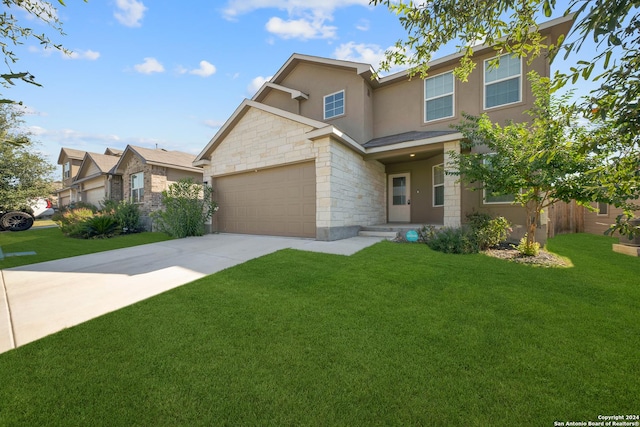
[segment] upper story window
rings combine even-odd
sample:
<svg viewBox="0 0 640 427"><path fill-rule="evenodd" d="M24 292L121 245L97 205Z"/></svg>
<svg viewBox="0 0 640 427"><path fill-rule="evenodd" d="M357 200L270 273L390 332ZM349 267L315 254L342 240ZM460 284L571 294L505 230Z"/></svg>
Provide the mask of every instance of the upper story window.
<svg viewBox="0 0 640 427"><path fill-rule="evenodd" d="M71 174L71 162L69 161L63 164L63 179L65 179L70 178Z"/></svg>
<svg viewBox="0 0 640 427"><path fill-rule="evenodd" d="M499 65L491 68L490 59L484 61L484 108L487 109L521 101L521 80L522 70L520 58L506 54L499 57Z"/></svg>
<svg viewBox="0 0 640 427"><path fill-rule="evenodd" d="M601 216L607 216L608 214L608 209L609 205L607 203L599 202L598 203L598 212L597 214Z"/></svg>
<svg viewBox="0 0 640 427"><path fill-rule="evenodd" d="M324 97L324 120L343 115L345 114L345 94L344 90L328 95Z"/></svg>
<svg viewBox="0 0 640 427"><path fill-rule="evenodd" d="M132 202L136 203L141 202L145 199L143 198L144 194L144 176L143 172L139 172L131 175L131 198Z"/></svg>
<svg viewBox="0 0 640 427"><path fill-rule="evenodd" d="M433 167L433 207L439 207L444 206L444 179L445 177L444 164L440 164Z"/></svg>
<svg viewBox="0 0 640 427"><path fill-rule="evenodd" d="M454 116L454 81L453 72L449 72L425 79L425 122Z"/></svg>

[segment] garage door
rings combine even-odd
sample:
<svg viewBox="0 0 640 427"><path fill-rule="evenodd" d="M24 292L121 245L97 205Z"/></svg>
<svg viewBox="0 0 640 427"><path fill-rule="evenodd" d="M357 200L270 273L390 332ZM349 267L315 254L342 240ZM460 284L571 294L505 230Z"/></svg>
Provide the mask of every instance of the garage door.
<svg viewBox="0 0 640 427"><path fill-rule="evenodd" d="M304 237L316 237L316 197L315 164L312 162L216 178L214 198L220 206L216 216L219 232Z"/></svg>
<svg viewBox="0 0 640 427"><path fill-rule="evenodd" d="M100 208L100 203L104 200L105 196L104 195L104 187L94 189L86 190L84 193L83 198L85 202L93 205Z"/></svg>

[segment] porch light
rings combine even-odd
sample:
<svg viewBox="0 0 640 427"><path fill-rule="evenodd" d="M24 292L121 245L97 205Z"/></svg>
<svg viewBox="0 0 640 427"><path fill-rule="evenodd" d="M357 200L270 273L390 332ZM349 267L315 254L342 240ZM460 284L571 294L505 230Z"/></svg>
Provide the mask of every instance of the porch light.
<svg viewBox="0 0 640 427"><path fill-rule="evenodd" d="M412 153L408 156L413 157L417 156L416 155L415 153Z"/></svg>

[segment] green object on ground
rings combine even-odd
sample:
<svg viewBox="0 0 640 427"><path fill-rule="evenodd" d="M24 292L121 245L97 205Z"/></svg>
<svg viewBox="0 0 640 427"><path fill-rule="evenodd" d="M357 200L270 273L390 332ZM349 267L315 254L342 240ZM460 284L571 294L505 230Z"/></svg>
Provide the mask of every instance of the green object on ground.
<svg viewBox="0 0 640 427"><path fill-rule="evenodd" d="M0 245L5 253L5 260L0 259L0 269L8 268L92 253L162 241L171 239L163 233L153 233L149 232L119 236L109 239L102 239L88 240L65 237L58 227L46 228L34 228L30 230L12 233L4 232L0 235ZM35 249L37 253L35 256L6 258L7 253L16 253L30 251Z"/></svg>
<svg viewBox="0 0 640 427"><path fill-rule="evenodd" d="M638 413L640 328L639 291L640 260L611 252L612 237L586 235L562 235L550 240L547 248L572 260L572 268L541 268L513 263L479 254L461 256L434 252L424 245L381 242L350 257L286 250L256 259L0 355L0 425L469 425L474 426L553 425L554 420L570 421L597 420L598 414Z"/></svg>

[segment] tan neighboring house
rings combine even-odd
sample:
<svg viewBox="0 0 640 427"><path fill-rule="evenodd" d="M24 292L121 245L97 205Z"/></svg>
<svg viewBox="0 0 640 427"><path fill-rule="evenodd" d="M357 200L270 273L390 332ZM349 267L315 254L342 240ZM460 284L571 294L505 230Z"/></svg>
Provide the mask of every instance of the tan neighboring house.
<svg viewBox="0 0 640 427"><path fill-rule="evenodd" d="M211 183L220 207L214 218L216 231L257 234L310 237L320 240L333 240L355 236L363 226L394 223L460 226L468 214L477 211L506 216L514 225L516 238L524 233L525 213L522 208L511 204L510 200L463 188L456 178L443 172L451 151L459 152L462 135L450 128L461 121L463 112L475 115L486 113L496 122L528 120L525 110L532 107L534 99L526 75L531 69L543 76L550 76L550 65L544 54L530 62L502 55L498 68L490 68L489 61L497 56L491 47L478 46L474 55L477 66L466 83L456 80L452 72L461 56L453 55L431 62L427 79L409 78L407 71L372 80L374 72L370 64L293 54L251 100L244 100L197 157L194 164L204 169L204 180ZM566 16L540 25L540 31L552 44L571 29L572 19ZM539 235L546 235L544 217Z"/></svg>
<svg viewBox="0 0 640 427"><path fill-rule="evenodd" d="M162 208L161 197L162 191L167 190L172 183L184 178L192 178L199 183L203 182L202 169L193 166L195 155L177 151L169 151L162 149L150 149L128 145L122 153L114 169L114 173L122 177L122 199L129 200L139 205L144 228L150 230L152 225L149 213Z"/></svg>
<svg viewBox="0 0 640 427"><path fill-rule="evenodd" d="M107 153L113 154L101 154L86 152L79 170L73 182L78 194L78 201L100 207L104 200L122 200L123 195L122 188L122 177L114 173L116 165L120 159L119 155L107 148Z"/></svg>
<svg viewBox="0 0 640 427"><path fill-rule="evenodd" d="M59 155L57 163L62 166L62 188L56 191L58 202L57 206L60 208L69 205L78 201L77 189L73 186L73 182L79 170L84 158L86 152L69 148L62 148Z"/></svg>

